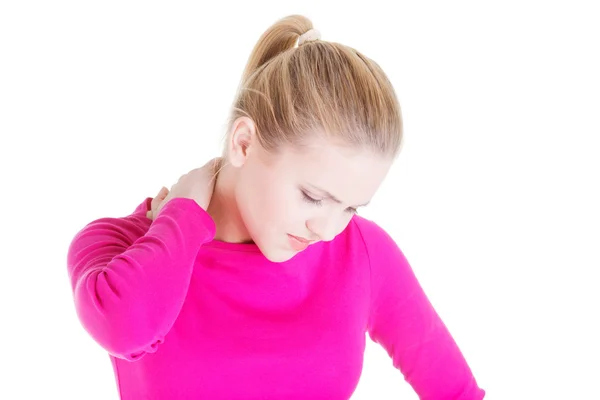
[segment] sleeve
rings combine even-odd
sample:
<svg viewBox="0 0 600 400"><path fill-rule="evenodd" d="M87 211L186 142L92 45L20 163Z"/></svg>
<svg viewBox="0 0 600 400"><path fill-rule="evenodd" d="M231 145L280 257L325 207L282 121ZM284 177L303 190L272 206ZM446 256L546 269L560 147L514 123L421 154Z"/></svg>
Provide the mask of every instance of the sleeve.
<svg viewBox="0 0 600 400"><path fill-rule="evenodd" d="M96 342L113 356L134 362L146 354L155 352L174 323L180 311L187 293L197 252L203 244L213 239L215 234L215 225L209 214L190 198L172 198L163 208L159 216L153 222L145 216L152 198L148 198L131 215L121 218L102 218L89 223L76 234L69 246L67 256L67 266L77 315L84 328Z"/></svg>
<svg viewBox="0 0 600 400"><path fill-rule="evenodd" d="M360 228L366 247L371 267L371 302L367 329L371 339L382 346L391 357L394 366L401 371L405 379L411 386L421 400L482 400L486 392L479 387L466 361L452 336L426 296L405 256L391 237L381 228L373 222L363 219Z"/></svg>

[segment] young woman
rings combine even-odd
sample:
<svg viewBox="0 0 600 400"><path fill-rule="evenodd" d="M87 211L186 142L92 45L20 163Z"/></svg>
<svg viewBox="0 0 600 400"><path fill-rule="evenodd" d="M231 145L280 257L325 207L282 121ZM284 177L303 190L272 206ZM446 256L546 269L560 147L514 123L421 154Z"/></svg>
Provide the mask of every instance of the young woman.
<svg viewBox="0 0 600 400"><path fill-rule="evenodd" d="M395 365L422 399L480 400L484 397L455 341L423 292L405 256L390 236L374 222L356 215L357 209L370 202L402 147L402 123L400 107L391 84L375 62L350 47L324 41L306 17L295 15L280 19L263 34L250 56L232 111L222 156L182 176L169 190L163 188L155 198L146 198L131 215L121 218L103 218L87 224L74 238L68 250L68 265L77 313L86 331L110 354L121 399L350 399L361 374L366 335L386 349Z"/></svg>

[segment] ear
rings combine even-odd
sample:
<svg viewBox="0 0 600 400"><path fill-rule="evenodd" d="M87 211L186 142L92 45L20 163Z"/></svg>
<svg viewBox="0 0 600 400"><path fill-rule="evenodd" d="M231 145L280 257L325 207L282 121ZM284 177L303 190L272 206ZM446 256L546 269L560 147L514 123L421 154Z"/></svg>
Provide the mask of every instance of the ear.
<svg viewBox="0 0 600 400"><path fill-rule="evenodd" d="M252 147L257 145L256 138L256 127L252 119L245 117L239 117L232 126L232 130L230 135L230 139L228 144L229 148L229 163L235 167L241 167L246 161Z"/></svg>

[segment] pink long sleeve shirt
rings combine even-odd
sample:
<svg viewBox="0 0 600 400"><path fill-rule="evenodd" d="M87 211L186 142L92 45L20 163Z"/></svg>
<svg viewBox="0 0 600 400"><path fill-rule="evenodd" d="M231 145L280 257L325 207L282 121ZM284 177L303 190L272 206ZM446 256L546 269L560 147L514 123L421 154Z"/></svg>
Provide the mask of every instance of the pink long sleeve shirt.
<svg viewBox="0 0 600 400"><path fill-rule="evenodd" d="M121 400L176 399L262 399L349 399L357 386L361 374L366 335L384 347L392 361L421 399L434 400L454 399L481 400L484 396L456 343L424 293L403 253L389 235L375 223L357 215L333 241L316 243L286 262L274 263L266 259L255 244L235 244L214 240L215 225L209 214L191 199L175 198L168 202L154 222L145 216L152 198L146 198L129 217L103 218L89 223L76 234L68 248L67 265L77 314L83 326L93 339L109 353Z"/></svg>

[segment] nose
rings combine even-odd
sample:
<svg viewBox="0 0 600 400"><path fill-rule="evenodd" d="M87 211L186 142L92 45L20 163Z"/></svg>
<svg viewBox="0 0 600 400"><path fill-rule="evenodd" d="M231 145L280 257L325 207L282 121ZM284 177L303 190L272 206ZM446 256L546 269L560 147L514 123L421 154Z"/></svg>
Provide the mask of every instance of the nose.
<svg viewBox="0 0 600 400"><path fill-rule="evenodd" d="M337 224L335 218L329 217L326 217L307 221L306 224L307 228L322 241L330 241L334 239L337 233L336 230Z"/></svg>

